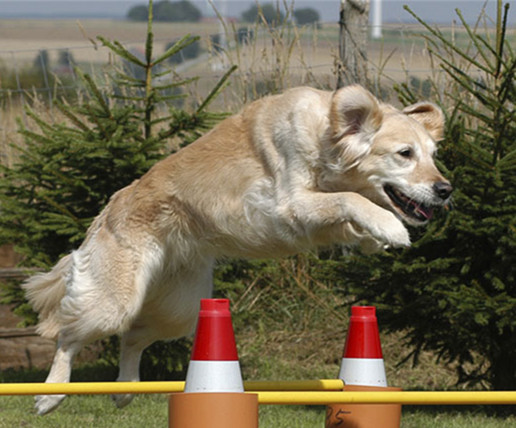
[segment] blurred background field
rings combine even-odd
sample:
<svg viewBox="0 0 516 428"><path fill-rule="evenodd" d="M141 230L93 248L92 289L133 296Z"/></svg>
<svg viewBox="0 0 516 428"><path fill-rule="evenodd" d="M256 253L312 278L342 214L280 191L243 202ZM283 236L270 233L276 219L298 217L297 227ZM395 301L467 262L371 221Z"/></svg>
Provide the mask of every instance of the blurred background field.
<svg viewBox="0 0 516 428"><path fill-rule="evenodd" d="M155 36L155 52L158 56L172 43L187 34L201 37L190 57L177 59L174 64L165 64L183 77L200 77L190 89L191 102L201 99L230 65L236 64L239 68L233 75L231 84L218 99L214 107L224 111L237 111L243 104L264 94L278 92L288 87L307 85L329 89L336 88L336 65L338 61L339 28L337 23L303 26L290 25L269 29L231 20L223 27L217 18L210 18L197 23L174 23L154 22L153 29ZM59 120L59 114L52 108L53 100L63 96L72 100L80 94L82 86L73 67L93 75L101 86L106 79L106 73L112 73L114 68L122 66L96 38L99 34L110 40L118 40L136 55L143 56L146 23L105 19L0 19L0 160L9 163L12 153L9 144L18 142L16 118L26 121L23 106L34 103L43 114L47 113L49 120ZM383 25L383 37L378 39L369 38L367 49L369 75L377 94L392 101L392 84L404 82L428 92L430 79L439 80L440 72L429 56L422 28L416 24L387 24ZM467 35L463 28L439 25L440 32L452 34L457 44L468 44ZM508 29L509 43L516 41L516 30Z"/></svg>

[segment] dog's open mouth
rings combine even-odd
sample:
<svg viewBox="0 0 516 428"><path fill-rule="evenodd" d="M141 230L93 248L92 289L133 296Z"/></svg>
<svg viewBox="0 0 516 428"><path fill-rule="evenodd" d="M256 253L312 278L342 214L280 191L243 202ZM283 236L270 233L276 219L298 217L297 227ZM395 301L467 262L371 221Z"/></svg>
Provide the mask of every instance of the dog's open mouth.
<svg viewBox="0 0 516 428"><path fill-rule="evenodd" d="M390 185L386 185L384 188L385 193L388 195L395 207L408 217L419 222L426 222L432 218L434 209L420 202L415 201Z"/></svg>

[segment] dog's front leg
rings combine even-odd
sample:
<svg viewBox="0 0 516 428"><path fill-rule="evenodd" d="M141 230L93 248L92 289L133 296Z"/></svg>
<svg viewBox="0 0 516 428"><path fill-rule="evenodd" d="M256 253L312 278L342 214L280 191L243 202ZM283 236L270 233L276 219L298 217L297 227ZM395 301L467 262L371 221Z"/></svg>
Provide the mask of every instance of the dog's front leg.
<svg viewBox="0 0 516 428"><path fill-rule="evenodd" d="M317 240L319 233L327 233L328 227L344 228L340 236L346 232L346 228L352 227L357 233L357 245L364 239L364 235L370 234L373 239L392 247L410 246L410 237L407 230L395 214L379 206L357 193L351 192L327 193L309 191L295 194L292 205L293 216L297 224L305 228L306 232ZM338 232L335 236L337 242L339 238ZM350 221L351 225L345 225Z"/></svg>

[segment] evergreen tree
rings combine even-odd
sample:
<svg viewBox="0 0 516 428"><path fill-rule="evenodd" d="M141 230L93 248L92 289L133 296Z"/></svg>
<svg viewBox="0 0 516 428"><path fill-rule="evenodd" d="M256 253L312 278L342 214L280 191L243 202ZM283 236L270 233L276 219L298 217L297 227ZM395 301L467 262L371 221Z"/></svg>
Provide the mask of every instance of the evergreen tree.
<svg viewBox="0 0 516 428"><path fill-rule="evenodd" d="M181 0L173 2L167 0L163 0L155 4L154 11L155 21L170 22L198 22L202 17L201 11L191 2L187 0ZM127 19L134 21L147 21L148 9L146 5L137 5L130 9L127 15Z"/></svg>
<svg viewBox="0 0 516 428"><path fill-rule="evenodd" d="M234 68L230 69L201 104L191 112L174 107L174 101L182 97L177 91L194 79L173 80L170 72L165 72L162 66L170 57L198 40L198 37L184 36L156 59L153 54L152 5L150 0L145 57L140 59L119 43L99 36L98 40L125 64L129 63L142 71L136 75L119 68L105 87L100 88L91 76L76 70L84 85L84 92L78 105L70 105L61 100L54 103L67 120L59 123L49 123L28 107L27 114L33 124L30 128L19 121L19 131L25 140L22 145L12 147L20 154L13 167L1 166L0 183L0 244L15 243L17 251L23 255L25 265L47 268L80 244L91 221L107 203L111 195L143 174L157 161L170 153L171 139L180 140L178 147L186 145L226 115L207 112L207 107L221 89ZM4 301L19 304L18 313L31 317L20 287L11 285L4 292ZM157 107L170 105L168 114L158 114Z"/></svg>
<svg viewBox="0 0 516 428"><path fill-rule="evenodd" d="M144 22L147 20L148 16L148 9L146 5L138 5L133 7L129 10L127 14L127 18L132 21L137 21Z"/></svg>
<svg viewBox="0 0 516 428"><path fill-rule="evenodd" d="M202 17L201 11L193 4L187 0L182 0L174 2L170 2L169 0L164 0L156 3L155 17L156 21L171 22L198 22Z"/></svg>
<svg viewBox="0 0 516 428"><path fill-rule="evenodd" d="M430 223L426 231L412 231L416 238L411 249L380 254L373 259L359 257L343 261L348 293L356 291L359 301L378 305L382 325L393 331L405 331L408 342L414 346L414 362L423 349L437 352L438 357L450 362L458 362L459 383L485 381L497 390L516 389L516 133L514 106L516 102L514 79L516 58L506 39L507 4L504 15L499 1L495 38L471 28L457 11L470 41L467 47L462 47L416 17L431 34L426 38L432 54L451 81L450 87L438 102L452 107L447 113L446 139L440 143L439 160L454 185L453 210L443 213ZM400 98L408 104L419 98L406 84L399 89ZM435 95L443 92L435 83Z"/></svg>
<svg viewBox="0 0 516 428"><path fill-rule="evenodd" d="M270 26L276 26L285 20L285 15L281 11L278 4L276 7L273 3L267 3L263 5L253 5L247 10L242 13L242 19L247 22L252 23L262 20Z"/></svg>
<svg viewBox="0 0 516 428"><path fill-rule="evenodd" d="M320 16L318 11L312 8L303 8L301 9L295 9L293 13L295 19L298 25L302 25L317 24L320 20Z"/></svg>

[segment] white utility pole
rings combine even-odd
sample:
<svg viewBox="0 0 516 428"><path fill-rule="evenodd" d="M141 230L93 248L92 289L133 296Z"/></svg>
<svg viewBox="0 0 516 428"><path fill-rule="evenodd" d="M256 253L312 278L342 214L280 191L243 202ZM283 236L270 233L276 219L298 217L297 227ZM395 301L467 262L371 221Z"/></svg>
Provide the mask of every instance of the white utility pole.
<svg viewBox="0 0 516 428"><path fill-rule="evenodd" d="M373 0L373 15L372 34L371 34L373 39L377 39L382 38L382 0Z"/></svg>

